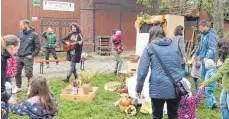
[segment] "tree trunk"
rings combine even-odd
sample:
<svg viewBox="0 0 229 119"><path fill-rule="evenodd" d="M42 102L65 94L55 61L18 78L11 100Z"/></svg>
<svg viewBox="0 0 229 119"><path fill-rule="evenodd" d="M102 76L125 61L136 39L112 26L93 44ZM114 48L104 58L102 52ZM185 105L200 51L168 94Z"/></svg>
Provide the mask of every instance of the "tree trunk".
<svg viewBox="0 0 229 119"><path fill-rule="evenodd" d="M213 9L214 7L213 14L213 26L216 30L219 36L222 37L223 33L222 35L224 28L224 0L213 0L213 7L214 5Z"/></svg>
<svg viewBox="0 0 229 119"><path fill-rule="evenodd" d="M160 1L162 0L151 0L151 4L152 8L150 8L152 9L148 8L147 13L149 13L151 15L158 15L160 11Z"/></svg>

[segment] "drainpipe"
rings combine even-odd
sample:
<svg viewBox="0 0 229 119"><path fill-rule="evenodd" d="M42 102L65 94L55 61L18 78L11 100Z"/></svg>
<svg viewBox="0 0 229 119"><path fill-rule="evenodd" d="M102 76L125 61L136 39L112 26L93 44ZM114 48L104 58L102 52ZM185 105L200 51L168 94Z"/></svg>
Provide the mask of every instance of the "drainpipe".
<svg viewBox="0 0 229 119"><path fill-rule="evenodd" d="M96 5L94 1L94 0L93 1L93 38L94 48L94 52L96 47L95 45L96 45L95 39L96 41L96 33L95 35L96 29L96 17L95 19L96 15Z"/></svg>
<svg viewBox="0 0 229 119"><path fill-rule="evenodd" d="M27 0L27 19L30 20L30 0Z"/></svg>

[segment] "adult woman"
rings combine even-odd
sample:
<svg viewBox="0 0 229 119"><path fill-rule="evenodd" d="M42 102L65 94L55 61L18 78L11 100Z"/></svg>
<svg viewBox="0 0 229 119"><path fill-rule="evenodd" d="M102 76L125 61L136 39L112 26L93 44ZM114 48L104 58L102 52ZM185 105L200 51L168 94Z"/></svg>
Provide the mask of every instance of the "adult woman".
<svg viewBox="0 0 229 119"><path fill-rule="evenodd" d="M185 47L185 43L183 35L183 28L184 30L183 26L177 26L174 32L174 37L172 39L173 44L177 47L180 54L180 59L182 67L182 75L185 76L185 68L186 56Z"/></svg>
<svg viewBox="0 0 229 119"><path fill-rule="evenodd" d="M7 66L7 59L9 59L9 58L17 53L19 46L19 40L16 36L12 35L7 35L3 37L2 36L1 43L4 43L4 47L2 47L1 58L1 99L2 103L5 103L1 105L3 106L4 105L6 106L0 108L4 110L5 110L6 114L1 114L4 115L3 118L4 119L8 117L8 109L7 102L9 98L9 96L6 91L5 84L6 80Z"/></svg>
<svg viewBox="0 0 229 119"><path fill-rule="evenodd" d="M68 82L69 82L69 80L72 74L73 74L75 79L79 78L78 77L76 69L76 63L80 63L81 56L82 50L83 41L80 28L78 24L74 23L73 22L70 26L70 28L71 32L62 40L64 44L69 46L71 45L75 45L75 48L71 50L70 49L67 53L67 58L70 62L70 69L68 74L65 80L63 81ZM73 40L76 42L74 43L69 43L65 41L67 40Z"/></svg>
<svg viewBox="0 0 229 119"><path fill-rule="evenodd" d="M112 32L111 43L112 41L112 54L115 56L116 62L114 74L117 75L117 72L120 71L123 63L123 60L120 55L121 52L119 51L123 49L121 49L122 43L122 39L123 37L120 30L114 29ZM116 41L119 41L117 44Z"/></svg>
<svg viewBox="0 0 229 119"><path fill-rule="evenodd" d="M168 115L170 119L177 119L178 117L177 111L178 109L179 101L176 96L175 92L175 88L171 81L167 78L169 78L164 71L159 62L158 62L151 49L151 46L153 46L172 75L174 79L179 79L182 77L181 74L181 66L179 57L179 53L176 47L173 45L171 40L167 40L163 35L163 30L161 26L155 26L150 29L149 33L150 33L149 45L145 48L141 57L139 66L137 82L136 88L137 96L139 97L143 88L145 79L149 69L149 67L151 68L151 72L149 81L150 85L149 87L150 87L149 91L153 109L153 119L162 119L163 117L163 109L165 101L167 103Z"/></svg>
<svg viewBox="0 0 229 119"><path fill-rule="evenodd" d="M229 117L229 79L228 81L229 77L229 41L227 40L220 40L218 44L218 51L217 49L218 58L223 61L223 64L211 78L203 83L202 86L203 87L204 87L214 82L222 79L222 90L220 98L220 104L222 112L223 117L224 119L228 119Z"/></svg>

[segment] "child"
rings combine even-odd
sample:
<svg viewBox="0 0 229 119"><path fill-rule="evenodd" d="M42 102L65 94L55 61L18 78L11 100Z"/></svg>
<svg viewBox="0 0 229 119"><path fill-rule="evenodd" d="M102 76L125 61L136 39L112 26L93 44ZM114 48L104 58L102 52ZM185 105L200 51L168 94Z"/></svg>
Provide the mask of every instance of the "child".
<svg viewBox="0 0 229 119"><path fill-rule="evenodd" d="M114 43L114 48L118 53L119 54L123 51L122 47L122 43L123 35L122 35L120 30L117 30L114 37L112 39L113 45Z"/></svg>
<svg viewBox="0 0 229 119"><path fill-rule="evenodd" d="M197 96L191 96L191 83L187 80L183 80L187 83L185 84L188 84L187 91L188 91L188 95L184 96L182 96L179 107L178 112L178 116L179 114L178 118L181 119L195 119L197 118L196 113L196 108L199 101L200 103L200 101L203 97L203 88L199 88L201 89L199 90Z"/></svg>
<svg viewBox="0 0 229 119"><path fill-rule="evenodd" d="M222 113L223 119L229 119L229 100L228 102L229 94L229 61L229 40L225 40L227 39L223 40L220 40L218 43L218 47L217 54L220 60L221 59L223 63L223 64L211 78L206 81L202 84L202 87L204 87L216 81L221 80L222 80L222 90L220 98L220 105Z"/></svg>
<svg viewBox="0 0 229 119"><path fill-rule="evenodd" d="M217 108L216 101L216 97L215 99L214 94L216 87L217 82L213 82L213 83L209 85L206 87L205 88L205 95L208 101L207 102L207 107L208 109L212 109ZM207 81L210 77L214 75L216 71L216 67L214 61L210 59L208 59L207 61L206 59L205 66L205 67L207 70L206 74L204 78L204 81Z"/></svg>
<svg viewBox="0 0 229 119"><path fill-rule="evenodd" d="M16 62L16 58L17 57L13 56L7 60L7 68L8 66L7 70L6 81L10 83L11 83L12 79L16 74L17 73L17 69L16 66L17 66Z"/></svg>
<svg viewBox="0 0 229 119"><path fill-rule="evenodd" d="M12 104L12 102L8 102L11 110L13 113L21 116L26 115L33 119L44 119L42 118L48 119L52 119L53 116L57 115L58 111L58 106L56 101L49 90L49 88L45 78L41 77L35 77L37 78L32 78L32 79L29 86L30 86L28 92L28 98L24 103L18 104Z"/></svg>
<svg viewBox="0 0 229 119"><path fill-rule="evenodd" d="M191 75L193 78L196 91L197 93L198 91L198 79L200 78L201 74L201 62L198 57L195 63L194 61L192 67Z"/></svg>

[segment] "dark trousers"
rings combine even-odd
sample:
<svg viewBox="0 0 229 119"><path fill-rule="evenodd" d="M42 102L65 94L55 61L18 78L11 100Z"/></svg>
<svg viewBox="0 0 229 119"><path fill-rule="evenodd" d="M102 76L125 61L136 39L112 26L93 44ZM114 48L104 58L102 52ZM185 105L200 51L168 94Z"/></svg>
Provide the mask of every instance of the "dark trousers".
<svg viewBox="0 0 229 119"><path fill-rule="evenodd" d="M165 102L167 103L168 117L168 119L178 119L178 114L179 100L177 99L157 99L153 98L151 99L152 103L152 107L153 115L152 119L162 119L163 117L163 110Z"/></svg>
<svg viewBox="0 0 229 119"><path fill-rule="evenodd" d="M195 78L193 77L195 87L196 91L197 93L198 91L198 78Z"/></svg>
<svg viewBox="0 0 229 119"><path fill-rule="evenodd" d="M55 48L46 48L46 53L45 51L46 56L46 60L49 60L49 54L51 53L53 55L54 59L56 59L57 60L58 58L56 54L56 52ZM58 64L59 63L58 60L56 63ZM49 64L49 62L45 62L48 64Z"/></svg>
<svg viewBox="0 0 229 119"><path fill-rule="evenodd" d="M76 63L72 62L70 62L70 68L69 72L67 76L68 81L72 74L73 74L75 79L79 78L78 77L76 67Z"/></svg>
<svg viewBox="0 0 229 119"><path fill-rule="evenodd" d="M186 64L182 64L182 76L185 77L186 72L185 68Z"/></svg>
<svg viewBox="0 0 229 119"><path fill-rule="evenodd" d="M25 75L28 79L28 82L33 75L33 59L29 59L26 57L17 57L17 72L15 77L16 81L16 84L18 88L21 88L22 80L22 75L21 77L22 71L23 67L25 71Z"/></svg>

